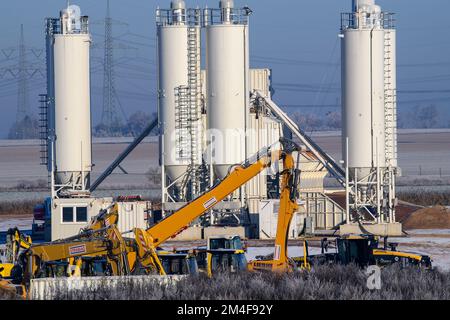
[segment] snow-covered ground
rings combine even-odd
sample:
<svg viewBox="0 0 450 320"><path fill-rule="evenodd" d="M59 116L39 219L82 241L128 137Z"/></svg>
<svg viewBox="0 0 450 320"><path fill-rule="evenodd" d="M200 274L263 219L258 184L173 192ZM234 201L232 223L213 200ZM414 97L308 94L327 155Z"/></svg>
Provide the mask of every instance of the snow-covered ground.
<svg viewBox="0 0 450 320"><path fill-rule="evenodd" d="M429 230L414 230L408 231L410 237L398 238L390 238L389 242L399 243L398 250L414 252L431 256L434 266L444 270L450 271L450 229L431 229ZM21 230L30 230L32 223L32 217L8 219L0 217L0 232L5 231L13 227L17 227ZM249 247L246 256L249 261L254 259L260 255L267 255L273 253L274 248L269 245L264 247ZM288 246L288 252L289 256L303 256L303 248L300 244L299 246ZM316 254L320 253L320 248L309 246L309 254Z"/></svg>
<svg viewBox="0 0 450 320"><path fill-rule="evenodd" d="M20 231L21 230L31 230L33 219L29 217L25 218L4 219L0 217L0 232L6 231L10 228L18 227Z"/></svg>
<svg viewBox="0 0 450 320"><path fill-rule="evenodd" d="M415 230L408 230L407 233L411 235L419 235L423 234L430 235L430 234L437 235L446 235L444 234L450 235L450 229L417 229ZM449 206L448 208L450 208Z"/></svg>

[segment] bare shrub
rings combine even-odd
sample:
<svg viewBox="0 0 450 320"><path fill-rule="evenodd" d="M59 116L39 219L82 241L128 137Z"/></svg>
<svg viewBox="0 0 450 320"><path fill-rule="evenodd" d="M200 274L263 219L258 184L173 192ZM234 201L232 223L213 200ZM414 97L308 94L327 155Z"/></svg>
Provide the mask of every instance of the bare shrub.
<svg viewBox="0 0 450 320"><path fill-rule="evenodd" d="M430 191L418 190L406 192L399 192L397 195L399 199L404 201L423 206L435 206L439 205L444 206L450 206L450 191L434 192Z"/></svg>
<svg viewBox="0 0 450 320"><path fill-rule="evenodd" d="M19 300L20 298L13 292L0 287L0 300Z"/></svg>
<svg viewBox="0 0 450 320"><path fill-rule="evenodd" d="M254 273L246 272L229 274L222 273L210 279L204 275L188 277L170 285L156 282L147 282L139 284L128 282L125 278L113 289L101 285L96 288L85 288L81 290L68 292L63 287L57 295L57 299L80 300L212 300L225 300L229 299L244 300L359 300L372 300L376 299L393 300L450 299L450 273L444 273L437 270L424 270L412 267L404 268L397 266L386 267L381 271L382 285L381 290L369 290L366 285L366 276L363 270L355 266L329 265L331 266L314 266L311 272L297 272L289 274L263 273Z"/></svg>
<svg viewBox="0 0 450 320"><path fill-rule="evenodd" d="M151 186L160 186L161 184L161 171L160 167L152 167L147 171L146 175Z"/></svg>
<svg viewBox="0 0 450 320"><path fill-rule="evenodd" d="M3 215L32 215L33 213L33 208L38 204L44 202L41 200L23 200L21 201L8 201L0 202L0 216Z"/></svg>

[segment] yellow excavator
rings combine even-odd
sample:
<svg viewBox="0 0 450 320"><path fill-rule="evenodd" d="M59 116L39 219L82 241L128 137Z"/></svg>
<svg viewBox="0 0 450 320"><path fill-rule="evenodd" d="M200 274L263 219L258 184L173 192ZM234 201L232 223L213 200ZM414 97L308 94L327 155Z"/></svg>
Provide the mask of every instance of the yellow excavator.
<svg viewBox="0 0 450 320"><path fill-rule="evenodd" d="M293 270L295 266L293 262L289 258L287 252L288 237L290 225L294 214L298 209L299 206L297 202L299 197L298 186L299 186L300 172L299 166L301 149L296 145L293 151L297 151L297 158L295 161L292 152L282 154L283 164L283 170L281 173L282 180L281 185L281 190L280 203L278 215L277 228L275 243L275 247L273 259L267 260L258 260L250 261L247 268L252 271L288 272Z"/></svg>
<svg viewBox="0 0 450 320"><path fill-rule="evenodd" d="M271 147L265 148L243 163L232 168L227 176L209 190L162 221L146 230L140 229L134 229L135 239L124 239L116 227L118 219L117 204L103 211L89 223L80 235L54 242L34 245L30 247L19 256L18 261L11 273L15 283L28 285L30 279L37 277L54 276L70 276L87 274L83 266L106 256L107 260L104 267L109 269L111 275L118 275L135 274L142 270L146 273L157 272L162 275L167 274L158 255L159 246L167 240L174 237L188 227L191 222L198 218L228 196L267 168L271 166L272 162L282 159L286 168L283 175L292 175L292 153L301 150L299 146L289 140L282 138L280 142L282 147L273 151ZM212 266L216 256L224 252L210 247L207 253L208 267L208 275L216 271ZM233 255L239 261L244 263L238 263L239 268L246 268L245 252L238 248L227 253ZM296 184L297 174L295 180L286 178L286 183ZM290 206L282 209L292 210ZM290 218L284 223L289 224ZM223 267L223 264L215 264Z"/></svg>
<svg viewBox="0 0 450 320"><path fill-rule="evenodd" d="M17 285L22 284L28 287L30 279L43 277L91 275L88 272L90 264L97 258L106 258L106 262L104 275L126 275L130 273L129 268L130 261L134 263L133 254L128 249L131 245L124 239L118 230L115 225L101 229L86 231L79 235L69 238L49 243L37 244L32 246L26 250L19 256L18 260L11 272L12 283Z"/></svg>
<svg viewBox="0 0 450 320"><path fill-rule="evenodd" d="M27 250L31 246L32 242L31 237L27 235L22 234L17 228L12 228L7 231L6 237L5 256L6 260L0 263L0 289L4 290L13 294L16 294L24 298L26 294L25 286L21 284L15 284L10 281L12 271L15 265L17 264L20 253L23 250Z"/></svg>
<svg viewBox="0 0 450 320"><path fill-rule="evenodd" d="M11 271L15 264L17 263L20 252L27 249L31 246L32 242L31 237L27 235L21 233L18 228L12 228L7 231L6 237L5 256L5 261L0 263L0 277L5 278L10 277Z"/></svg>
<svg viewBox="0 0 450 320"><path fill-rule="evenodd" d="M286 230L282 236L281 232L277 244L280 254L273 268L287 269L287 261L283 260L286 255L286 244L282 244L285 240L292 216L297 207L296 201L299 172L295 167L292 152L300 152L300 147L295 143L282 137L280 141L282 148L277 150L266 148L256 154L254 158L247 160L242 164L234 167L231 171L222 181L200 196L160 222L146 230L136 228L134 231L138 249L137 254L137 259L142 266L156 269L163 272L156 250L162 243L178 234L188 227L191 222L198 218L240 187L249 181L271 165L273 161L283 160L283 181L282 202L279 210L285 214L280 214L278 230ZM212 265L214 260L214 254L220 254L220 250L208 250L208 275L213 273ZM236 260L245 261L245 251L237 249L232 252L238 256ZM246 269L246 263L239 263ZM219 267L225 264L215 264ZM300 156L298 154L297 165Z"/></svg>
<svg viewBox="0 0 450 320"><path fill-rule="evenodd" d="M31 244L31 239L15 229L8 232L7 241L7 256L12 258L5 273L4 264L1 265L2 276L0 287L11 292L15 291L20 296L25 297L30 280L34 278L64 276L68 277L77 276L112 275L130 275L130 265L135 263L136 259L134 240L123 238L116 226L118 218L118 205L115 204L104 210L96 217L91 222L80 234L73 237L49 243Z"/></svg>

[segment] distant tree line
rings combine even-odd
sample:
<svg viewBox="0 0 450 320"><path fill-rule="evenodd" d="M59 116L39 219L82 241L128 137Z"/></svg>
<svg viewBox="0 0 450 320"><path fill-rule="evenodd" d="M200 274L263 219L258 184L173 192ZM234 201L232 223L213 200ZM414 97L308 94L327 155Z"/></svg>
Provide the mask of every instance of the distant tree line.
<svg viewBox="0 0 450 320"><path fill-rule="evenodd" d="M399 114L398 123L398 128L417 128L426 129L435 128L450 127L450 122L444 124L440 118L440 114L438 108L432 104L433 105L421 106L417 105L410 111Z"/></svg>
<svg viewBox="0 0 450 320"><path fill-rule="evenodd" d="M292 119L302 130L306 132L317 131L328 131L340 130L342 125L341 122L341 112L336 112L328 112L325 116L321 116L316 114L310 113L305 113L295 112L290 115Z"/></svg>
<svg viewBox="0 0 450 320"><path fill-rule="evenodd" d="M444 124L437 106L433 105L417 106L406 112L399 112L398 117L398 128L419 128L423 129L449 127L450 129L450 121ZM118 124L111 127L107 127L103 124L99 124L93 128L92 133L94 137L123 137L139 135L152 120L157 115L147 113L143 111L137 111L130 116L124 124ZM317 131L331 131L340 130L342 126L340 111L330 111L324 115L320 115L312 113L292 112L290 115L294 122L306 132ZM27 116L22 120L14 124L9 130L8 139L39 139L39 121L33 117Z"/></svg>
<svg viewBox="0 0 450 320"><path fill-rule="evenodd" d="M143 132L144 130L156 116L156 114L151 115L143 111L137 111L130 116L124 124L120 124L110 127L108 127L101 123L94 127L92 131L93 136L98 137L119 137L136 136Z"/></svg>
<svg viewBox="0 0 450 320"><path fill-rule="evenodd" d="M31 116L26 116L20 121L15 122L9 131L8 135L8 139L20 140L27 139L39 139L39 121Z"/></svg>
<svg viewBox="0 0 450 320"><path fill-rule="evenodd" d="M446 120L442 118L438 108L434 105L429 105L421 106L417 105L409 111L398 112L398 119L397 124L398 128L415 128L420 129L443 128L450 128L450 121L446 122ZM328 131L340 130L342 126L341 115L341 111L337 112L329 112L324 115L320 115L312 113L295 112L290 114L295 123L306 132L317 131Z"/></svg>

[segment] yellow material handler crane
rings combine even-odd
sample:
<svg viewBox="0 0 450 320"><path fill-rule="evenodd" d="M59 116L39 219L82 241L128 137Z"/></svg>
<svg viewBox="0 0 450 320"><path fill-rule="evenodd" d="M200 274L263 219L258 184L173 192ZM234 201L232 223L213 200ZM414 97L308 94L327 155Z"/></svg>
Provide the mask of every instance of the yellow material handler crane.
<svg viewBox="0 0 450 320"><path fill-rule="evenodd" d="M287 253L288 235L291 222L294 214L297 210L299 206L297 202L299 197L298 189L300 176L299 164L300 160L300 149L298 146L296 150L298 152L296 161L291 153L287 153L283 154L283 170L281 173L282 178L281 189L280 203L278 215L277 228L275 243L275 247L273 259L269 260L258 260L250 261L247 268L251 271L263 271L284 272L293 271L294 265L290 260Z"/></svg>
<svg viewBox="0 0 450 320"><path fill-rule="evenodd" d="M295 163L292 156L293 151L300 153L301 148L295 143L282 137L280 141L282 148L275 150L271 150L271 147L265 148L243 163L232 168L226 177L208 191L183 207L157 224L146 230L140 229L135 229L134 231L138 249L137 258L143 267L155 268L160 271L161 264L156 253L156 248L164 242L178 234L188 227L190 223L212 208L230 194L242 186L270 166L275 161L283 160L283 180L285 186L282 195L283 199L292 199L297 198L295 186L298 184L299 172L295 168ZM287 212L281 216L285 217L278 226L279 230L288 230L292 215L297 207L296 201L284 201L280 207L280 212ZM280 245L281 256L285 256L286 245ZM245 258L243 250L238 250L236 254L240 254ZM282 238L287 237L286 233L280 239L279 244L283 242ZM284 260L280 266L285 264Z"/></svg>

